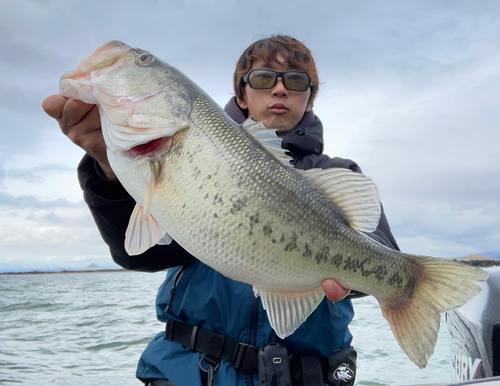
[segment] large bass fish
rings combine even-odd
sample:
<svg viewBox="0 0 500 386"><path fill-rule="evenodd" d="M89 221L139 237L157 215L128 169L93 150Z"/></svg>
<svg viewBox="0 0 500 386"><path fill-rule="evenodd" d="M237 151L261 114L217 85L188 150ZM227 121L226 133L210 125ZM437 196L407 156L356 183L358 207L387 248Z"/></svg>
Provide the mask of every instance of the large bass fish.
<svg viewBox="0 0 500 386"><path fill-rule="evenodd" d="M158 243L169 243L173 239L194 256L229 278L252 285L256 296L260 296L272 327L281 338L292 334L325 297L320 282L326 278L334 278L344 287L370 294L376 298L398 342L410 359L420 367L425 366L434 349L440 322L440 313L463 305L481 290L476 283L486 280L487 274L479 269L441 259L405 254L387 248L362 234L376 230L380 215L380 200L376 186L369 178L345 169L316 169L301 171L292 167L274 131L265 128L262 123L247 122L239 126L204 92L181 72L144 50L130 47L118 41L110 41L79 62L77 69L61 76L60 92L67 97L98 105L110 164L117 177L136 202L126 234L125 248L130 255L139 254Z"/></svg>

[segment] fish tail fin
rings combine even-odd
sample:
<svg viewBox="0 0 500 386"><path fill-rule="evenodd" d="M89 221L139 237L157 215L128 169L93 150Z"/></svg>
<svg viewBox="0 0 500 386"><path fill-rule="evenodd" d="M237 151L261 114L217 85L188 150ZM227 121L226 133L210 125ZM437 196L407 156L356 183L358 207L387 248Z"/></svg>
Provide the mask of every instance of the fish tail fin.
<svg viewBox="0 0 500 386"><path fill-rule="evenodd" d="M446 260L413 255L412 258L420 269L420 274L413 293L409 299L399 302L379 300L383 315L389 323L390 327L400 346L410 359L420 368L424 368L433 353L437 338L441 319L440 313L462 306L481 291L481 287L475 283L486 281L489 275L483 270L461 263Z"/></svg>

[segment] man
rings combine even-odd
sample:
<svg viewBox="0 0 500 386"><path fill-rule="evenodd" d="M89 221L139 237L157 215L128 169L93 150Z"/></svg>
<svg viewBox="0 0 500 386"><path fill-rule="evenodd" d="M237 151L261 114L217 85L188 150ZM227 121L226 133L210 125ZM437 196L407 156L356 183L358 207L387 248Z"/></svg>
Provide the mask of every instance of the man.
<svg viewBox="0 0 500 386"><path fill-rule="evenodd" d="M327 297L301 326L290 336L282 340L275 335L259 300L254 297L251 286L226 278L193 257L174 241L169 245L155 246L139 256L131 257L124 250L124 234L135 203L116 179L107 159L98 114L95 107L54 94L43 102L43 107L47 113L58 121L64 134L87 152L78 169L79 177L85 198L104 240L109 246L114 261L125 268L146 271L156 271L169 268L166 280L160 288L157 299L157 317L167 323L165 333L159 333L148 346L139 361L137 377L150 385L197 385L201 384L232 385L258 385L258 348L269 350L288 350L293 355L287 375L297 384L313 385L336 382L333 371L348 362L355 371L355 352L350 346L352 337L347 327L353 316L351 300L343 299L349 292L333 280L326 280L322 283ZM295 167L302 169L340 167L360 172L359 167L353 161L337 158L333 159L323 154L322 124L312 110L319 83L314 61L310 52L303 44L288 36L273 36L252 44L242 55L237 63L234 79L235 95L224 109L236 122L241 123L250 115L257 121L263 120L266 127L276 129L283 140L282 145L292 156ZM369 236L391 248L398 249L383 212L378 229Z"/></svg>

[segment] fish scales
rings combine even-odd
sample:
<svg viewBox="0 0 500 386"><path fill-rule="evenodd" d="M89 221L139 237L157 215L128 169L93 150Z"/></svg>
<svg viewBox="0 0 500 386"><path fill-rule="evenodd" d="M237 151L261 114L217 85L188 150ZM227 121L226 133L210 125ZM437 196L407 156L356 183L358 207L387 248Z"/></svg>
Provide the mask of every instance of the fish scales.
<svg viewBox="0 0 500 386"><path fill-rule="evenodd" d="M375 185L364 176L342 169L298 171L287 164L283 152L272 131L260 124L236 125L210 97L179 71L144 50L131 48L123 43L112 40L79 62L77 69L60 77L60 90L65 96L98 105L110 163L117 177L137 203L130 220L125 239L125 249L131 254L140 254L157 243L169 243L173 238L190 253L229 278L251 284L261 300L273 328L282 339L293 333L324 298L320 282L327 278L335 278L342 286L375 296L399 344L411 360L420 367L425 366L434 349L440 322L440 313L461 306L481 290L476 283L487 280L487 274L480 269L436 258L406 254L389 249L361 233L374 231L379 219L380 203Z"/></svg>
<svg viewBox="0 0 500 386"><path fill-rule="evenodd" d="M193 90L193 106L190 119L190 130L181 133L183 146L171 153L169 162L172 173L168 172L164 191L153 201L151 211L160 222L164 219L164 227L171 236L191 253L206 262L225 275L234 279L248 281L261 289L291 292L290 281L294 282L294 291L298 288L308 291L316 288L326 275L350 284L350 288L373 293L384 280L390 286L398 287L410 284L411 270L405 260L395 255L393 265L386 260L383 266L376 262L381 260L380 246L362 238L346 226L344 219L335 207L303 177L285 168L267 153L202 94ZM191 224L206 224L201 232ZM197 205L185 206L187 197ZM164 206L166 196L172 205ZM379 296L391 295L387 290ZM392 279L398 274L402 281ZM298 230L296 224L303 224ZM240 259L243 254L249 258ZM361 273L362 280L356 280Z"/></svg>

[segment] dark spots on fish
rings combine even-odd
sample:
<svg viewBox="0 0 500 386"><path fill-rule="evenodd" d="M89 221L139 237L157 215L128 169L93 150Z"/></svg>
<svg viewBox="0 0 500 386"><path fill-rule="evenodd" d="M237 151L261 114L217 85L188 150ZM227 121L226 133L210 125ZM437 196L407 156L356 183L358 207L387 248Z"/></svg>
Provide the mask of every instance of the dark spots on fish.
<svg viewBox="0 0 500 386"><path fill-rule="evenodd" d="M238 226L240 228L242 228L243 224L241 223L239 223Z"/></svg>
<svg viewBox="0 0 500 386"><path fill-rule="evenodd" d="M210 175L209 173L206 177L207 180L211 179L212 177L211 173Z"/></svg>
<svg viewBox="0 0 500 386"><path fill-rule="evenodd" d="M337 268L339 268L343 263L344 258L342 254L341 253L337 253L330 257L330 264L334 265Z"/></svg>
<svg viewBox="0 0 500 386"><path fill-rule="evenodd" d="M283 232L282 235L280 239L280 243L283 243L285 240L285 236Z"/></svg>
<svg viewBox="0 0 500 386"><path fill-rule="evenodd" d="M254 240L252 244L254 246L258 245L257 244L255 240Z"/></svg>
<svg viewBox="0 0 500 386"><path fill-rule="evenodd" d="M307 258L312 256L312 252L310 247L308 243L305 243L304 248L304 250L303 257Z"/></svg>
<svg viewBox="0 0 500 386"><path fill-rule="evenodd" d="M266 236L268 236L272 234L272 232L273 232L271 227L270 224L267 224L263 226L263 234Z"/></svg>
<svg viewBox="0 0 500 386"><path fill-rule="evenodd" d="M387 268L382 265L377 265L370 269L366 268L366 266L370 266L372 261L369 257L368 258L361 260L354 259L350 264L356 268L355 273L359 269L363 277L369 277L373 275L378 282L383 281L387 276ZM353 262L356 261L356 263Z"/></svg>
<svg viewBox="0 0 500 386"><path fill-rule="evenodd" d="M183 210L186 206L185 202L182 206L182 208Z"/></svg>
<svg viewBox="0 0 500 386"><path fill-rule="evenodd" d="M222 205L223 204L223 200L222 195L219 195L219 193L216 193L213 198L213 205L217 205L218 204Z"/></svg>
<svg viewBox="0 0 500 386"><path fill-rule="evenodd" d="M248 216L249 220L250 229L249 231L249 235L253 235L254 226L259 223L259 213L255 213Z"/></svg>
<svg viewBox="0 0 500 386"><path fill-rule="evenodd" d="M292 235L291 235L290 239L286 245L285 246L285 251L290 251L297 250L298 248L297 241L298 237L296 233L294 231Z"/></svg>
<svg viewBox="0 0 500 386"><path fill-rule="evenodd" d="M377 266L374 273L375 275L375 277L379 282L383 280L387 275L387 268L384 266ZM396 274L398 277L399 279L399 276L396 272Z"/></svg>
<svg viewBox="0 0 500 386"><path fill-rule="evenodd" d="M273 237L271 241L273 242L271 243L276 243L276 241Z"/></svg>
<svg viewBox="0 0 500 386"><path fill-rule="evenodd" d="M205 199L206 199L210 196L209 195L208 193L204 193L206 194L202 197Z"/></svg>
<svg viewBox="0 0 500 386"><path fill-rule="evenodd" d="M325 263L330 260L330 249L328 246L324 246L324 247L320 249L321 250L317 252L314 258L315 258L315 262L318 264L323 263Z"/></svg>
<svg viewBox="0 0 500 386"><path fill-rule="evenodd" d="M400 277L399 273L395 273L390 277L388 278L387 283L391 286L395 286L399 288L401 288L403 283L403 279L404 278Z"/></svg>
<svg viewBox="0 0 500 386"><path fill-rule="evenodd" d="M351 256L347 256L347 257L345 260L344 265L342 268L343 270L347 270L353 272L357 272L362 269L362 265L360 261L359 260L355 258L351 258Z"/></svg>
<svg viewBox="0 0 500 386"><path fill-rule="evenodd" d="M237 198L236 200L232 201L232 207L230 208L230 212L231 214L235 214L241 211L246 207L247 203L247 199L245 198Z"/></svg>
<svg viewBox="0 0 500 386"><path fill-rule="evenodd" d="M201 170L196 166L195 166L192 173L192 177L195 181L197 179L201 172Z"/></svg>
<svg viewBox="0 0 500 386"><path fill-rule="evenodd" d="M215 218L219 218L218 217L217 213L213 213L213 217Z"/></svg>
<svg viewBox="0 0 500 386"><path fill-rule="evenodd" d="M251 223L251 225L256 224L260 223L259 222L259 213L254 214L256 215L251 215L250 214L249 219Z"/></svg>

